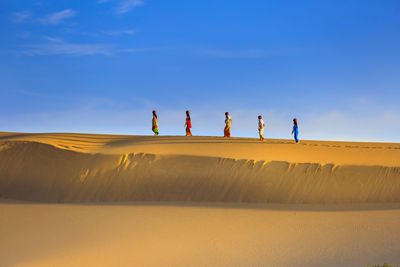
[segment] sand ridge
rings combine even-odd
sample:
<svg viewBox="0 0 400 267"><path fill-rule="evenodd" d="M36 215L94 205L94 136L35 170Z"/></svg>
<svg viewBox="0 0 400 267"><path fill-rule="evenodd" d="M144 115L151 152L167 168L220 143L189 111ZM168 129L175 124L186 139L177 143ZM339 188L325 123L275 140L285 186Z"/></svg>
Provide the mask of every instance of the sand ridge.
<svg viewBox="0 0 400 267"><path fill-rule="evenodd" d="M175 155L206 156L239 159L273 161L284 161L294 163L312 163L346 165L375 165L393 167L400 166L400 143L342 142L326 141L316 141L302 140L297 146L293 140L281 139L266 139L263 143L254 138L232 138L228 139L220 137L200 136L187 137L183 136L140 136L68 133L39 133L35 134L25 133L12 133L0 132L0 142L9 141L26 141L44 143L63 149L86 153L115 154L119 155L133 153L139 153Z"/></svg>
<svg viewBox="0 0 400 267"><path fill-rule="evenodd" d="M219 137L139 136L46 133L40 134L0 133L0 266L258 266L363 266L386 263L400 264L399 250L400 234L400 144L308 141L295 145L292 140L267 140L263 143L251 138L224 139Z"/></svg>
<svg viewBox="0 0 400 267"><path fill-rule="evenodd" d="M306 141L296 145L287 140L269 140L263 143L250 139L219 139L215 137L165 137L119 136L76 134L18 134L14 135L3 135L0 144L0 198L45 202L72 202L170 201L230 202L237 203L308 203L313 204L342 203L385 203L400 202L400 165L394 165L400 159L392 155L400 152L395 144L351 143ZM172 147L176 148L175 153L169 153ZM368 159L371 164L360 164ZM282 155L286 155L286 160L280 160ZM229 153L230 157L224 157L225 153ZM372 163L390 163L381 165ZM370 148L379 145L380 148ZM317 160L315 155L321 155ZM299 156L302 160L296 161Z"/></svg>

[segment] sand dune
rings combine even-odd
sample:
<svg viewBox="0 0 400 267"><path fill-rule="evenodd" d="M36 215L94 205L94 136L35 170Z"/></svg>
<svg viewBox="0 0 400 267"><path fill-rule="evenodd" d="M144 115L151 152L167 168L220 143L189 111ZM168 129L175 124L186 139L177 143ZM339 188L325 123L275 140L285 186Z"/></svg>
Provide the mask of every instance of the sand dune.
<svg viewBox="0 0 400 267"><path fill-rule="evenodd" d="M205 205L141 203L120 205L87 205L0 203L0 266L190 266L333 266L353 267L387 263L396 264L400 263L400 231L400 206L381 207L376 205L343 207L344 206L284 205Z"/></svg>
<svg viewBox="0 0 400 267"><path fill-rule="evenodd" d="M304 141L296 145L290 140L267 140L263 143L251 138L233 138L229 140L216 137L139 136L76 134L42 134L0 133L0 262L0 266L262 266L362 266L387 262L399 265L400 218L400 144L378 143Z"/></svg>
<svg viewBox="0 0 400 267"><path fill-rule="evenodd" d="M400 160L400 151L395 144L379 144L380 148L375 148L378 144L346 144L330 142L324 146L324 142L306 142L302 145L295 145L286 140L261 143L251 139L218 140L214 137L203 137L195 139L170 137L161 138L67 134L49 134L21 135L3 136L0 145L0 198L46 202L99 202L122 201L183 201L275 203L388 203L400 201L400 167L392 165ZM227 151L234 150L246 158L220 157L224 145ZM189 149L185 148L185 143L198 147L215 146L206 156L195 148ZM369 147L370 153L377 153L369 159L371 164L354 164L364 161L365 149L359 147ZM271 145L281 153L286 153L291 160L279 161L280 155L268 150ZM179 143L181 154L168 153L171 143ZM296 157L303 157L303 162L293 162L292 150L296 150ZM147 152L154 147L165 151L155 154ZM315 151L315 144L328 151L325 156L320 150ZM325 163L325 161L340 162L346 159L352 164ZM320 160L310 161L314 153L321 154ZM385 158L390 158L389 164L373 165L373 161L381 164ZM264 153L269 160L258 160ZM123 154L115 153L122 150L130 153ZM380 156L381 149L385 151L385 156ZM337 146L342 147L340 152L335 151ZM252 145L257 148L245 148ZM392 157L396 152L399 157ZM241 141L246 144L243 149Z"/></svg>
<svg viewBox="0 0 400 267"><path fill-rule="evenodd" d="M178 136L139 136L59 133L32 134L22 133L0 133L0 141L28 141L48 144L59 148L78 152L89 153L112 154L119 155L133 153L146 153L151 154L205 156L240 159L272 161L285 161L293 163L312 163L346 165L361 165L400 166L400 143L378 143L356 142L312 141L302 140L300 144L294 145L293 140L277 139L266 139L263 143L254 138L237 138L225 139L221 137L210 137L196 136L192 137Z"/></svg>

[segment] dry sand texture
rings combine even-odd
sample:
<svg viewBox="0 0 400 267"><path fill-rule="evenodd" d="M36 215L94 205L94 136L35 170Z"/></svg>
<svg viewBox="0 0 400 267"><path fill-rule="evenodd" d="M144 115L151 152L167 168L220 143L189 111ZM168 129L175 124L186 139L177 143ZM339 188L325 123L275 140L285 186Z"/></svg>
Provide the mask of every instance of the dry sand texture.
<svg viewBox="0 0 400 267"><path fill-rule="evenodd" d="M290 140L267 140L262 143L255 139L243 138L224 139L216 137L162 137L73 134L34 134L0 133L0 198L3 202L0 206L0 266L110 266L114 265L177 266L231 265L296 266L361 266L386 262L400 264L400 204L400 173L400 144L376 143L304 141L296 145ZM21 199L30 203L15 203Z"/></svg>
<svg viewBox="0 0 400 267"><path fill-rule="evenodd" d="M46 202L95 202L130 201L197 201L220 202L289 203L387 203L400 201L400 144L355 143L304 141L297 145L288 140L268 140L262 143L253 139L233 139L229 140L213 137L149 137L71 134L4 134L0 138L0 197L20 200Z"/></svg>
<svg viewBox="0 0 400 267"><path fill-rule="evenodd" d="M117 205L72 205L50 204L0 204L0 254L1 266L333 266L364 266L385 262L400 263L400 206L381 207L353 206L353 210L340 207L283 205L279 204L266 206L240 205L217 205L193 206L174 203L162 205L156 203Z"/></svg>

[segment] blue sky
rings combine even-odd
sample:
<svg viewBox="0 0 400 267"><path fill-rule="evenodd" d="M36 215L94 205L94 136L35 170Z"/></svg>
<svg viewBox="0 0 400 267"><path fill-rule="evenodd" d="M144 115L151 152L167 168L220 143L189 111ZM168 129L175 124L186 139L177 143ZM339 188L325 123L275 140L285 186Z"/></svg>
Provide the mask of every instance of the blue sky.
<svg viewBox="0 0 400 267"><path fill-rule="evenodd" d="M222 135L224 124L224 111L230 111L233 120L232 131L233 136L257 137L257 114L263 114L267 126L266 137L290 138L292 117L299 118L300 137L306 139L380 141L400 141L400 108L398 103L400 95L400 1L392 0L281 1L245 0L230 1L214 0L192 1L122 0L54 1L2 0L0 4L0 30L2 37L0 44L0 94L2 101L0 108L0 131L45 132L87 132L133 134L151 134L151 110L158 110L161 134L184 134L185 109L191 109L193 124L193 133L199 135Z"/></svg>

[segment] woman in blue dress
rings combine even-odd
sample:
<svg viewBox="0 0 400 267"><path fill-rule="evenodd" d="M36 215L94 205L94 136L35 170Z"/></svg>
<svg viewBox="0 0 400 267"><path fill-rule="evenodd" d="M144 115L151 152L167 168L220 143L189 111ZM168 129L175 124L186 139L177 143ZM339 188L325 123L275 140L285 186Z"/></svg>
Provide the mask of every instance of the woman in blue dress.
<svg viewBox="0 0 400 267"><path fill-rule="evenodd" d="M294 138L296 143L298 143L299 142L298 137L298 127L297 118L294 118L293 121L293 125L294 123L293 127L292 134L294 134Z"/></svg>

